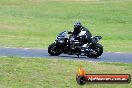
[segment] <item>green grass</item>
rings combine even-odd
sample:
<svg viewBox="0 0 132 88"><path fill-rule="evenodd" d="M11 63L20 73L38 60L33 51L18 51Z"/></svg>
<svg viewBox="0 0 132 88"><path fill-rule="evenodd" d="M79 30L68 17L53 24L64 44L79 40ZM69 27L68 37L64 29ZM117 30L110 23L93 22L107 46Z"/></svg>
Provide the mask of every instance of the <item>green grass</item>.
<svg viewBox="0 0 132 88"><path fill-rule="evenodd" d="M97 0L89 1L89 0L84 2L80 0L81 1L74 1L74 2L70 0L62 0L58 2L54 0L4 0L0 0L0 46L5 47L5 46L12 47L20 47L41 48L47 48L48 45L53 42L58 33L65 30L73 30L73 23L76 21L80 21L84 24L83 25L89 28L93 35L100 35L104 38L101 42L102 45L104 45L104 50L107 51L117 51L128 52L132 52L132 18L131 14L132 14L131 8L132 10L131 0Z"/></svg>
<svg viewBox="0 0 132 88"><path fill-rule="evenodd" d="M132 75L132 64L122 63L117 63L93 62L89 62L77 60L73 60L55 59L37 58L29 58L11 57L0 57L0 88L81 88L79 87L86 88L97 88L95 87L102 88L130 88L132 87L132 83L128 84L90 84L82 86L78 85L76 82L76 73L80 65L90 74L128 74Z"/></svg>
<svg viewBox="0 0 132 88"><path fill-rule="evenodd" d="M132 10L131 0L94 0L92 1L88 0L84 2L81 0L80 1L62 0L58 2L54 0L0 0L0 47L19 47L42 48L47 48L48 45L53 42L58 33L65 30L73 30L73 23L76 21L82 21L83 25L89 28L93 35L100 35L104 38L100 42L104 47L104 51L111 51L132 52L132 13L131 8ZM81 86L77 84L75 78L77 70L80 64L86 69L87 73L104 74L121 74L119 73L128 74L132 74L132 64L122 63L109 63L103 62L99 63L95 62L88 62L77 60L51 59L41 58L31 58L9 57L0 57L0 88L81 88L79 87L88 88L112 88L110 87L117 88L132 88L132 83L128 84L92 84Z"/></svg>

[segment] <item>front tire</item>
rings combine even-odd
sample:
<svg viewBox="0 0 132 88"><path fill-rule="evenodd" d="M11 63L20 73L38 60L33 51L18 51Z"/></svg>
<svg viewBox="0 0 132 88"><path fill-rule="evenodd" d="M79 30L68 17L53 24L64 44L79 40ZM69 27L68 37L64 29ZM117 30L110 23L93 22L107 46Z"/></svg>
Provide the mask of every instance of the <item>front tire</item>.
<svg viewBox="0 0 132 88"><path fill-rule="evenodd" d="M57 56L61 54L61 52L60 52L58 47L57 47L56 43L51 43L53 44L49 45L48 49L48 53L52 56Z"/></svg>

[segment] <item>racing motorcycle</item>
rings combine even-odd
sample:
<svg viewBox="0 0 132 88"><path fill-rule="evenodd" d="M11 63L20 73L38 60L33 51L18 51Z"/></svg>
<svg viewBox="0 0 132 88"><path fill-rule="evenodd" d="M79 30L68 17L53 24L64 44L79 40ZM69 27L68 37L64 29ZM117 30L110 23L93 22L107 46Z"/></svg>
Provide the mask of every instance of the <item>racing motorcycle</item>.
<svg viewBox="0 0 132 88"><path fill-rule="evenodd" d="M76 55L79 57L80 56L86 56L90 58L96 58L102 55L103 51L103 46L97 42L101 39L103 38L101 36L97 36L91 37L91 41L88 43L81 45L78 39L77 41L73 35L68 33L68 31L64 31L60 33L57 37L54 43L50 44L48 48L48 53L52 56L57 56L61 54ZM80 35L79 33L78 38L79 36L82 37L80 36L85 35L85 33L81 33L80 31Z"/></svg>

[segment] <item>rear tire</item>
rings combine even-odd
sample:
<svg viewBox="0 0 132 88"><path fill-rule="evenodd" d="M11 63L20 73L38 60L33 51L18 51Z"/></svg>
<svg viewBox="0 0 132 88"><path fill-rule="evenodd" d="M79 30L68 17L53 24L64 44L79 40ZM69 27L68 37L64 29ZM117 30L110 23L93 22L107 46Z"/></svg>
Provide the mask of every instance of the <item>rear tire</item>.
<svg viewBox="0 0 132 88"><path fill-rule="evenodd" d="M61 51L60 53L58 46L57 48L56 43L51 43L53 44L49 45L48 49L48 53L52 56L57 56L61 54Z"/></svg>
<svg viewBox="0 0 132 88"><path fill-rule="evenodd" d="M89 47L97 53L95 54L88 54L86 55L90 58L96 58L102 55L103 51L103 46L101 44L97 43L97 44L92 45Z"/></svg>

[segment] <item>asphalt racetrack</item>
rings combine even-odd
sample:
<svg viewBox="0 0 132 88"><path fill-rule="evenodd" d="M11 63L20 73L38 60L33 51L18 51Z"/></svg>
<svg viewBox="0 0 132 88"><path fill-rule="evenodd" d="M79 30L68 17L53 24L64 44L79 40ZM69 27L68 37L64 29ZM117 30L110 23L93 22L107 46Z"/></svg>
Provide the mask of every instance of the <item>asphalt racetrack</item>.
<svg viewBox="0 0 132 88"><path fill-rule="evenodd" d="M37 49L21 48L10 48L6 47L8 48L0 48L0 56L11 56L26 57L30 57L28 58L32 57L37 58L35 57L40 58L48 58L52 59L56 58L63 59L61 58L66 59L81 60L91 61L100 62L100 61L107 62L119 62L132 63L132 53L128 53L116 52L105 52L98 58L89 58L85 56L80 56L79 58L75 55L69 55L63 54L59 56L50 56L47 51L46 49Z"/></svg>

